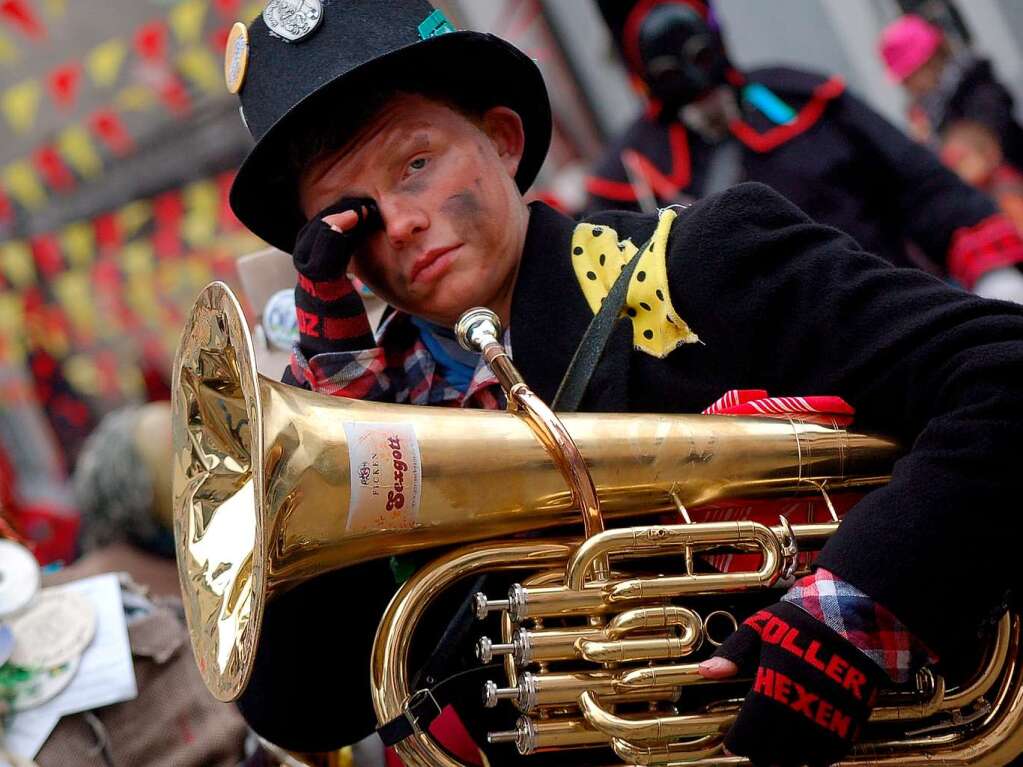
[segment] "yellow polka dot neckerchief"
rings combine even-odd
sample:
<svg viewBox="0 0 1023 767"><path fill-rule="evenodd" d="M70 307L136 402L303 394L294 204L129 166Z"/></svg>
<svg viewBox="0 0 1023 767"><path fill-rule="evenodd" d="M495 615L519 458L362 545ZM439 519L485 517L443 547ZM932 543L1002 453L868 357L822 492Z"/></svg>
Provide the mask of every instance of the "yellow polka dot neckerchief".
<svg viewBox="0 0 1023 767"><path fill-rule="evenodd" d="M633 344L636 349L658 358L664 358L682 344L700 342L699 338L680 317L672 304L667 278L666 260L668 237L677 212L671 209L660 210L657 227L648 247L642 253L630 280L623 315L631 318L633 329ZM596 314L624 267L636 256L638 248L631 240L620 241L616 231L606 226L583 223L575 228L572 240L572 264L578 282L592 312Z"/></svg>

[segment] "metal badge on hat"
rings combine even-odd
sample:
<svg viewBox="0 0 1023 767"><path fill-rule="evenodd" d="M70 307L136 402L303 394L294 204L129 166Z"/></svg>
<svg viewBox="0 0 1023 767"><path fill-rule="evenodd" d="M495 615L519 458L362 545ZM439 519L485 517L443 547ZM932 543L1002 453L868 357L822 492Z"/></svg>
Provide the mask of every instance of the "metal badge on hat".
<svg viewBox="0 0 1023 767"><path fill-rule="evenodd" d="M231 30L226 44L225 55L225 79L229 92L233 94L239 92L243 83L247 69L249 45L247 26L241 22L236 22Z"/></svg>
<svg viewBox="0 0 1023 767"><path fill-rule="evenodd" d="M270 0L264 10L262 17L268 29L288 41L296 42L308 36L316 30L322 21L323 17L323 9L320 0Z"/></svg>

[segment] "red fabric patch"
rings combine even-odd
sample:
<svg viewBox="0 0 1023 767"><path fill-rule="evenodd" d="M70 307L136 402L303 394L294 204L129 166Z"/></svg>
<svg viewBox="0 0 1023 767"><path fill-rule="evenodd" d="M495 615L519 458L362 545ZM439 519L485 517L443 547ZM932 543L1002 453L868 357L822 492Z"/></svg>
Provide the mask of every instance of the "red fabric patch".
<svg viewBox="0 0 1023 767"><path fill-rule="evenodd" d="M123 155L133 151L134 143L117 113L110 109L100 109L93 113L88 122L91 129L113 155Z"/></svg>
<svg viewBox="0 0 1023 767"><path fill-rule="evenodd" d="M52 189L59 192L71 191L75 186L75 181L74 177L55 148L49 145L43 145L33 152L32 158L33 164Z"/></svg>
<svg viewBox="0 0 1023 767"><path fill-rule="evenodd" d="M743 120L734 120L729 127L733 134L749 148L758 153L766 153L802 134L818 122L823 115L828 103L843 93L845 89L845 83L841 77L835 76L816 88L811 99L800 111L796 118L788 124L775 127L763 134L759 133Z"/></svg>
<svg viewBox="0 0 1023 767"><path fill-rule="evenodd" d="M166 47L167 29L165 23L161 20L154 20L139 27L136 31L134 38L134 46L136 51L141 58L148 61L162 61L166 54Z"/></svg>
<svg viewBox="0 0 1023 767"><path fill-rule="evenodd" d="M34 237L31 242L33 257L39 272L48 278L52 278L64 270L65 266L57 240L52 234L45 234Z"/></svg>
<svg viewBox="0 0 1023 767"><path fill-rule="evenodd" d="M972 289L978 279L989 271L1023 262L1023 240L1010 220L999 212L970 227L961 227L954 232L948 254L948 273L968 290Z"/></svg>

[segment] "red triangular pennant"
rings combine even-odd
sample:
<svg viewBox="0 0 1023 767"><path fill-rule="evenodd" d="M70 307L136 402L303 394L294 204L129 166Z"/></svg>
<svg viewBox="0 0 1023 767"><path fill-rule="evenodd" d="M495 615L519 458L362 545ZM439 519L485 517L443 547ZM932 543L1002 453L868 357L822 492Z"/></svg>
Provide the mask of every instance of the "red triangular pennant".
<svg viewBox="0 0 1023 767"><path fill-rule="evenodd" d="M31 241L33 257L40 274L48 278L52 278L65 269L64 263L57 240L52 234L45 234L34 237Z"/></svg>
<svg viewBox="0 0 1023 767"><path fill-rule="evenodd" d="M180 118L188 116L191 111L191 100L187 89L181 79L174 75L170 75L159 89L159 95L165 106L172 115Z"/></svg>
<svg viewBox="0 0 1023 767"><path fill-rule="evenodd" d="M66 109L73 107L77 99L81 70L80 65L76 62L70 62L52 71L48 77L47 82L51 97L56 105L61 108Z"/></svg>
<svg viewBox="0 0 1023 767"><path fill-rule="evenodd" d="M155 229L152 239L154 250L157 256L161 258L177 255L181 250L180 227L184 211L180 190L172 190L153 199L153 216L155 224Z"/></svg>
<svg viewBox="0 0 1023 767"><path fill-rule="evenodd" d="M240 6L240 0L214 0L214 6L219 14L224 18L230 21L236 20L238 15L238 10Z"/></svg>
<svg viewBox="0 0 1023 767"><path fill-rule="evenodd" d="M13 220L13 208L9 199L1 189L0 192L0 226L8 224Z"/></svg>
<svg viewBox="0 0 1023 767"><path fill-rule="evenodd" d="M106 213L93 219L94 240L100 252L119 249L122 241L120 229L116 213Z"/></svg>
<svg viewBox="0 0 1023 767"><path fill-rule="evenodd" d="M110 152L116 155L122 155L132 151L134 145L132 140L119 116L111 109L99 109L89 119L89 125L91 129L104 144Z"/></svg>
<svg viewBox="0 0 1023 767"><path fill-rule="evenodd" d="M23 34L31 39L40 40L46 38L46 30L32 10L30 5L23 0L0 0L0 17L9 24Z"/></svg>
<svg viewBox="0 0 1023 767"><path fill-rule="evenodd" d="M134 38L134 44L136 51L141 58L148 61L163 60L166 54L167 27L164 21L158 19L140 26L136 31Z"/></svg>
<svg viewBox="0 0 1023 767"><path fill-rule="evenodd" d="M75 179L62 159L56 148L51 145L44 145L35 150L32 156L33 164L52 189L63 192L73 189L75 185Z"/></svg>

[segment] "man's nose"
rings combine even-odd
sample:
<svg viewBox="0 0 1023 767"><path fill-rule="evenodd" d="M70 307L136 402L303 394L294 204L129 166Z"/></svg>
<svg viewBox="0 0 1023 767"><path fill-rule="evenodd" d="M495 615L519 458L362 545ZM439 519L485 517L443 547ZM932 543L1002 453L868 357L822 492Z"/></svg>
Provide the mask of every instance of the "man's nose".
<svg viewBox="0 0 1023 767"><path fill-rule="evenodd" d="M415 202L405 199L382 199L379 204L379 208L387 236L395 247L399 247L409 244L419 233L428 229L430 222L429 217L423 207Z"/></svg>

